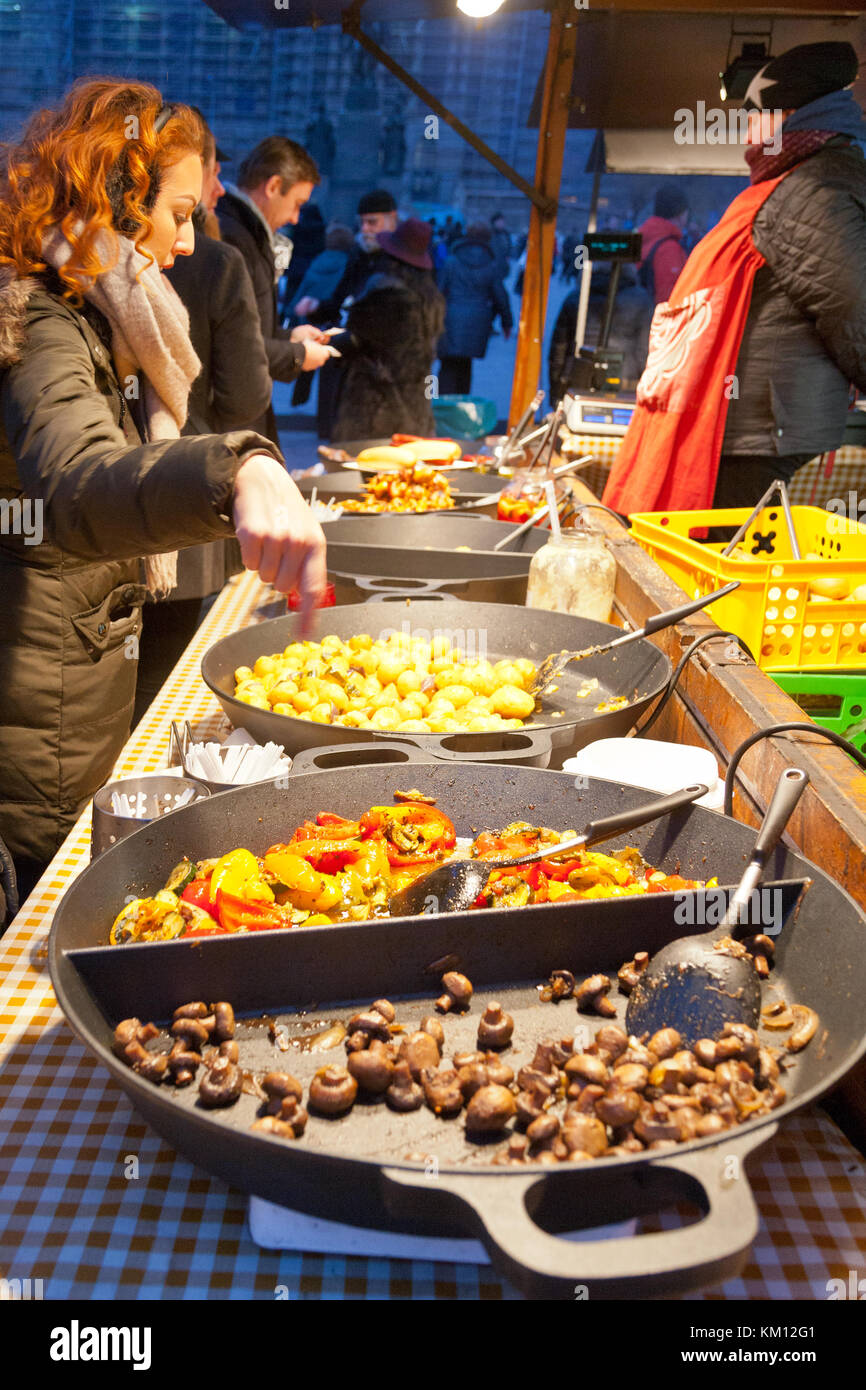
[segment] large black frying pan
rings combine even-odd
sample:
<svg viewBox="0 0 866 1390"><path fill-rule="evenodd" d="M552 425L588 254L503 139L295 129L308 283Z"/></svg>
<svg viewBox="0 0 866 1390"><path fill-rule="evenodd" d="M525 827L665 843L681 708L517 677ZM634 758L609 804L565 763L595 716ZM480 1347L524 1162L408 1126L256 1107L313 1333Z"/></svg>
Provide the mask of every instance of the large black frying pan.
<svg viewBox="0 0 866 1390"><path fill-rule="evenodd" d="M365 495L365 476L356 470L345 470L344 472L296 479L299 489L307 501L311 498L314 488L318 500L325 503L332 499L339 503L360 498ZM454 495L455 508L470 502L479 502L485 497L496 498L509 480L496 474L480 474L469 469L449 470L445 474ZM496 501L491 501L488 506L475 508L475 515L488 515L496 517ZM347 517L366 514L345 513Z"/></svg>
<svg viewBox="0 0 866 1390"><path fill-rule="evenodd" d="M493 552L494 544L518 529L516 525L466 513L451 511L422 514L396 514L353 517L345 516L326 524L328 574L335 587L337 604L356 603L377 592L420 597L439 594L468 601L524 604L526 597L529 568L532 556L549 538L550 533L544 526L535 526L502 552Z"/></svg>
<svg viewBox="0 0 866 1390"><path fill-rule="evenodd" d="M541 713L533 716L531 729L502 733L454 734L413 734L410 739L420 747L458 759L520 762L529 765L561 767L566 757L599 738L624 736L667 683L672 672L667 657L648 640L640 640L613 652L588 658L565 670L555 695L545 696ZM611 625L525 607L432 600L339 606L320 611L319 635L334 634L345 640L354 635L386 636L390 632L444 634L469 657L499 659L526 657L538 663L552 651L579 650L623 634ZM296 638L296 617L289 615L228 634L204 655L201 674L234 725L246 728L258 741L280 743L289 753L333 743L353 744L395 738L394 734L324 725L247 705L234 698L234 671L241 666L252 667L259 656L280 652ZM618 695L628 696L628 706L598 714L595 706ZM585 678L598 680L599 688L580 698Z"/></svg>
<svg viewBox="0 0 866 1390"><path fill-rule="evenodd" d="M228 1112L203 1112L193 1090L162 1090L132 1073L111 1054L112 1029L123 1016L166 1021L175 1006L193 999L228 999L248 1018L279 1014L293 1035L312 1032L322 1020L344 1019L376 997L390 996L407 1023L421 1018L439 992L439 960L452 954L477 986L472 1009L464 1021L446 1017L447 1053L471 1043L483 1003L495 996L516 1017L515 1046L506 1056L522 1065L540 1037L561 1037L599 1021L577 1014L573 1002L540 1005L534 987L556 968L613 974L623 961L694 929L674 922L675 894L497 910L185 942L112 947L101 945L124 898L158 888L181 855L210 856L242 844L259 853L323 808L352 816L411 784L437 797L462 836L518 817L564 829L644 801L647 792L597 780L578 791L571 777L532 769L412 763L350 766L290 778L285 789L249 787L212 797L147 826L110 849L74 882L56 913L49 951L53 988L72 1026L156 1130L190 1159L239 1188L328 1219L425 1234L475 1235L484 1242L496 1267L530 1296L572 1298L575 1284L587 1284L590 1296L639 1297L676 1292L732 1277L741 1269L758 1224L747 1176L725 1183L731 1156L743 1160L775 1133L778 1121L832 1087L866 1050L866 954L862 951L863 915L850 897L802 856L779 846L767 866L766 880L812 879L797 914L786 895L770 996L808 1004L822 1016L818 1034L783 1078L789 1098L772 1116L673 1150L581 1164L490 1167L490 1151L466 1147L461 1120L437 1121L426 1109L404 1117L366 1103L337 1121L312 1118L302 1141L290 1143L251 1132L256 1102L246 1095ZM754 843L754 831L707 809L695 807L627 835L655 865L736 884ZM557 1239L557 1233L621 1220L686 1199L697 1205L703 1218L680 1230L580 1245ZM241 1028L242 1063L252 1070L289 1069L307 1081L314 1070L344 1053L277 1052L262 1024ZM338 759L411 757L413 750L374 748L331 754Z"/></svg>

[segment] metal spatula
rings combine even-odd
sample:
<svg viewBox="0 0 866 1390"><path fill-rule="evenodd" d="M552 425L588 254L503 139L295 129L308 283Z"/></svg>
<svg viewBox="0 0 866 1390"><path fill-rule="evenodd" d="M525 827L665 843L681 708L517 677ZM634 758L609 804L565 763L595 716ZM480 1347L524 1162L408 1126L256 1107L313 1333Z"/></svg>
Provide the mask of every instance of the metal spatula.
<svg viewBox="0 0 866 1390"><path fill-rule="evenodd" d="M563 651L549 655L542 662L528 691L535 699L539 699L570 662L601 654L638 640L671 626L732 592L739 587L739 581L732 581L721 589L649 619L643 627L604 644L591 646L580 651Z"/></svg>
<svg viewBox="0 0 866 1390"><path fill-rule="evenodd" d="M495 860L463 859L442 864L390 898L389 909L392 916L420 915L458 911L471 907L495 870L520 866L556 857L567 851L584 848L638 827L689 804L709 791L704 784L696 784L676 793L661 797L635 808L589 822L577 837L542 847L518 858Z"/></svg>

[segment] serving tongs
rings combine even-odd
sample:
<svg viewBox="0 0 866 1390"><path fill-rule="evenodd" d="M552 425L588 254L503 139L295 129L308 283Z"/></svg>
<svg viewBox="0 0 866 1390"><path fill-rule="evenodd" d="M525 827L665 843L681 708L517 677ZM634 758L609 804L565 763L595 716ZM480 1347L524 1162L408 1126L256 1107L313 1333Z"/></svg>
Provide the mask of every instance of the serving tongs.
<svg viewBox="0 0 866 1390"><path fill-rule="evenodd" d="M534 680L527 692L538 701L569 663L611 651L670 627L732 592L739 587L739 581L734 580L718 590L681 606L650 618L643 627L627 633L607 643L596 645L577 651L564 650L550 655L543 660L538 669Z"/></svg>
<svg viewBox="0 0 866 1390"><path fill-rule="evenodd" d="M758 501L750 514L721 552L722 557L728 557L760 514L763 508L769 504L772 497L778 493L781 501L789 536L793 558L798 560L802 559L795 527L786 483L781 479L776 479Z"/></svg>
<svg viewBox="0 0 866 1390"><path fill-rule="evenodd" d="M483 496L473 501L457 505L453 510L460 511L468 511L491 506L497 504L511 484L506 483L500 491ZM557 479L571 473L593 461L595 455L585 455L580 458L571 462L564 463L553 470L548 475L550 479ZM522 530L518 533L513 533L508 539L512 539L518 534L523 534ZM459 492L454 494L459 496Z"/></svg>

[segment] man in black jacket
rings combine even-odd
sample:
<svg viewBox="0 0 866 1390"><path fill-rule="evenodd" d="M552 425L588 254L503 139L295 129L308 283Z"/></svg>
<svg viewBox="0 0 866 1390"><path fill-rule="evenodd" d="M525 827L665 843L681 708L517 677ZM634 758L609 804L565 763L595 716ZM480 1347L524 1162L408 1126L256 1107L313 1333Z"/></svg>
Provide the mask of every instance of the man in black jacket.
<svg viewBox="0 0 866 1390"><path fill-rule="evenodd" d="M320 330L306 324L289 331L279 326L276 285L288 263L289 255L286 240L278 235L278 229L287 224L297 224L300 208L307 202L320 178L314 162L302 146L287 138L271 135L257 145L240 166L237 186L227 185L228 190L220 200L217 210L223 241L240 250L252 281L271 378L290 383L303 371L312 371L322 366L332 354ZM256 422L257 429L278 443L275 416L270 403L262 420Z"/></svg>
<svg viewBox="0 0 866 1390"><path fill-rule="evenodd" d="M753 505L777 476L788 481L799 466L842 443L851 384L866 392L866 161L854 141L866 139L866 122L849 89L859 71L855 49L845 42L803 45L770 60L753 79L744 102L754 110L746 156L753 184L786 173L754 218L752 240L767 263L756 272L750 306L733 378L714 503L716 507Z"/></svg>

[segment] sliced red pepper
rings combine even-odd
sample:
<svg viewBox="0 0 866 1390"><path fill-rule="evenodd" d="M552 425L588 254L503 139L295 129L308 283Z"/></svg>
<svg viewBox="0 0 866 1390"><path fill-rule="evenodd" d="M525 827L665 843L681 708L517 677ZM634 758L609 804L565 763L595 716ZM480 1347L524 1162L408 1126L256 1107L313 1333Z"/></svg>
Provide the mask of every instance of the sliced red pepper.
<svg viewBox="0 0 866 1390"><path fill-rule="evenodd" d="M211 881L209 877L192 880L184 889L181 895L182 899L193 904L208 913L215 918L217 917L217 908L211 897Z"/></svg>
<svg viewBox="0 0 866 1390"><path fill-rule="evenodd" d="M555 881L565 881L571 872L581 866L582 861L578 851L570 860L540 860L540 868L546 877Z"/></svg>
<svg viewBox="0 0 866 1390"><path fill-rule="evenodd" d="M261 900L247 900L221 890L217 893L217 906L219 921L225 931L235 932L243 928L249 931L267 930L292 927L291 909L285 909L274 903Z"/></svg>

